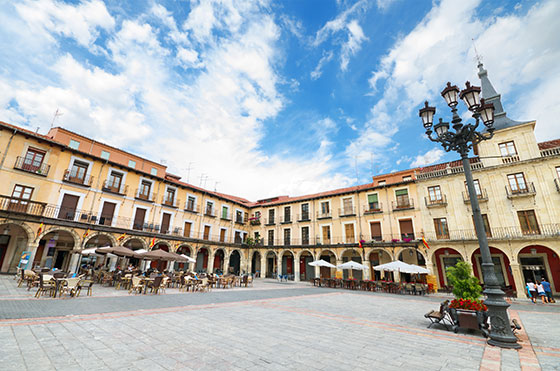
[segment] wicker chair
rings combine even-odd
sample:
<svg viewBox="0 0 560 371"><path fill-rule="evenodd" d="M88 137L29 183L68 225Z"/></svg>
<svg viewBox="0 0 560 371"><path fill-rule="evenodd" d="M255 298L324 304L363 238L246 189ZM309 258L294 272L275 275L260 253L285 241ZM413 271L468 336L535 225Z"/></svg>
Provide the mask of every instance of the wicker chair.
<svg viewBox="0 0 560 371"><path fill-rule="evenodd" d="M78 290L76 294L76 296L77 298L80 294L82 289L85 288L87 289L87 296L91 296L92 294L92 289L94 282L93 280L81 280L78 286Z"/></svg>
<svg viewBox="0 0 560 371"><path fill-rule="evenodd" d="M49 295L52 296L54 292L55 288L55 283L49 279L47 281L44 276L44 275L39 275L39 282L38 289L35 295L36 298L40 297L43 293L49 292Z"/></svg>
<svg viewBox="0 0 560 371"><path fill-rule="evenodd" d="M76 296L76 295L80 288L80 283L81 279L79 278L70 278L65 281L62 282L62 286L60 288L60 294L67 294L71 296L72 297Z"/></svg>

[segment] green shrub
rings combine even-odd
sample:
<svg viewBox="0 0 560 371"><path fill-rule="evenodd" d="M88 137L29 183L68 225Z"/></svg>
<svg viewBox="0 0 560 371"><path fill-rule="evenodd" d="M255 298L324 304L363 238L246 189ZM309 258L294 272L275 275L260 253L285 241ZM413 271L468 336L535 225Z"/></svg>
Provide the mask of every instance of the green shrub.
<svg viewBox="0 0 560 371"><path fill-rule="evenodd" d="M455 267L448 267L446 270L448 281L453 287L453 293L456 298L461 299L467 299L476 300L480 297L482 290L479 280L471 274L471 267L465 262L460 260Z"/></svg>

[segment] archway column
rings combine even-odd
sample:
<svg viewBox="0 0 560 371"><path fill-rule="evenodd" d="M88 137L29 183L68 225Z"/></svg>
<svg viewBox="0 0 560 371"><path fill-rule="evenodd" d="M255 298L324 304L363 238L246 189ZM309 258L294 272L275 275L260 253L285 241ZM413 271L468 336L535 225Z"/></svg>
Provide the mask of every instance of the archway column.
<svg viewBox="0 0 560 371"><path fill-rule="evenodd" d="M315 274L315 278L321 278L320 275L320 268L319 266L315 266L314 269Z"/></svg>
<svg viewBox="0 0 560 371"><path fill-rule="evenodd" d="M277 256L277 275L282 275L282 255L280 252Z"/></svg>
<svg viewBox="0 0 560 371"><path fill-rule="evenodd" d="M32 269L34 268L33 264L34 264L35 257L38 249L39 243L39 241L36 242L38 243L34 243L28 244L29 251L31 251L31 254L28 266L28 269ZM39 264L40 266L40 262L39 260Z"/></svg>
<svg viewBox="0 0 560 371"><path fill-rule="evenodd" d="M225 274L229 273L229 269L230 255L228 254L224 254L224 260L223 265L224 263L223 269L224 267Z"/></svg>
<svg viewBox="0 0 560 371"><path fill-rule="evenodd" d="M511 271L513 276L515 285L517 298L525 298L525 285L521 268L520 264L516 262L510 262Z"/></svg>
<svg viewBox="0 0 560 371"><path fill-rule="evenodd" d="M69 265L69 269L70 273L79 273L79 266L81 258L81 254L77 253L73 253L71 257Z"/></svg>
<svg viewBox="0 0 560 371"><path fill-rule="evenodd" d="M260 278L262 278L266 277L267 263L267 253L261 253L260 255L261 261L259 273L260 274Z"/></svg>
<svg viewBox="0 0 560 371"><path fill-rule="evenodd" d="M301 257L299 258L297 258L294 255L293 260L294 279L294 282L299 282L300 280L300 261ZM296 262L296 258L298 260Z"/></svg>
<svg viewBox="0 0 560 371"><path fill-rule="evenodd" d="M214 271L214 263L216 251L214 253L210 254L210 251L207 249L208 252L207 273L213 273Z"/></svg>

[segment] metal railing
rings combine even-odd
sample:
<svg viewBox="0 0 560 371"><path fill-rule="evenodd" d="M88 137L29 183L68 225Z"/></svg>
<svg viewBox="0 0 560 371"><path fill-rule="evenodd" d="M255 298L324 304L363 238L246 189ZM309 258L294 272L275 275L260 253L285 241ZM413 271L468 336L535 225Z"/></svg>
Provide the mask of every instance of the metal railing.
<svg viewBox="0 0 560 371"><path fill-rule="evenodd" d="M306 213L298 214L297 218L298 222L306 222L311 220L309 211Z"/></svg>
<svg viewBox="0 0 560 371"><path fill-rule="evenodd" d="M80 175L75 172L71 170L65 170L63 177L63 181L74 184L81 185L88 187L90 187L93 181L94 177L90 175L84 174L85 175Z"/></svg>
<svg viewBox="0 0 560 371"><path fill-rule="evenodd" d="M216 209L212 208L206 207L204 211L204 216L211 217L216 217L215 210Z"/></svg>
<svg viewBox="0 0 560 371"><path fill-rule="evenodd" d="M185 211L193 213L197 213L199 212L199 208L197 204L187 202L187 203L184 210Z"/></svg>
<svg viewBox="0 0 560 371"><path fill-rule="evenodd" d="M287 215L283 215L283 216L280 221L280 224L285 224L292 223L291 214Z"/></svg>
<svg viewBox="0 0 560 371"><path fill-rule="evenodd" d="M532 196L536 194L536 190L533 182L528 182L530 183L526 183L524 188L520 188L514 189L509 184L505 186L506 192L509 199L517 197Z"/></svg>
<svg viewBox="0 0 560 371"><path fill-rule="evenodd" d="M127 195L129 186L125 184L120 184L120 186L115 186L114 182L108 181L110 180L105 180L103 184L102 189L103 191L122 195Z"/></svg>
<svg viewBox="0 0 560 371"><path fill-rule="evenodd" d="M325 219L332 218L332 214L329 210L328 212L317 212L317 219Z"/></svg>
<svg viewBox="0 0 560 371"><path fill-rule="evenodd" d="M235 223L239 224L244 225L246 221L245 221L243 216L241 215L236 215L235 219Z"/></svg>
<svg viewBox="0 0 560 371"><path fill-rule="evenodd" d="M153 196L150 191L146 192L143 190L139 188L140 189L136 189L135 194L135 198L146 201L153 202Z"/></svg>
<svg viewBox="0 0 560 371"><path fill-rule="evenodd" d="M488 200L488 196L487 192L485 188L484 188L480 190L480 194L477 194L477 198L479 202L487 202ZM468 192L464 191L462 192L464 203L470 203L470 196Z"/></svg>
<svg viewBox="0 0 560 371"><path fill-rule="evenodd" d="M175 208L179 205L180 205L180 200L176 198L178 197L169 198L169 197L164 195L162 198L162 205L163 205Z"/></svg>
<svg viewBox="0 0 560 371"><path fill-rule="evenodd" d="M410 209L414 209L414 201L412 198L408 198L400 201L392 201L392 210L395 211L405 210Z"/></svg>
<svg viewBox="0 0 560 371"><path fill-rule="evenodd" d="M356 215L356 208L352 206L353 207L347 207L339 208L339 217L343 217L354 216Z"/></svg>
<svg viewBox="0 0 560 371"><path fill-rule="evenodd" d="M461 173L465 171L464 170L460 162L454 161L454 162L443 164L438 168L433 170L421 172L415 172L416 178L419 180L429 179L433 178L437 178L448 175ZM481 169L485 167L478 157L469 159L471 168L472 170ZM432 168L431 166L427 168Z"/></svg>
<svg viewBox="0 0 560 371"><path fill-rule="evenodd" d="M228 211L224 213L223 209L220 215L220 219L228 221L230 221L232 220L232 216L231 212Z"/></svg>
<svg viewBox="0 0 560 371"><path fill-rule="evenodd" d="M364 206L364 214L368 214L381 213L383 212L382 207L382 203L380 202L376 202Z"/></svg>
<svg viewBox="0 0 560 371"><path fill-rule="evenodd" d="M273 225L275 225L275 218L265 218L264 220L264 224L268 226Z"/></svg>
<svg viewBox="0 0 560 371"><path fill-rule="evenodd" d="M425 203L427 207L433 207L446 206L447 204L447 200L446 195L440 195L442 196L438 199L433 199L430 197L425 197Z"/></svg>
<svg viewBox="0 0 560 371"><path fill-rule="evenodd" d="M50 169L50 165L43 163L38 164L40 165L34 165L32 160L30 164L30 162L25 160L25 157L18 156L14 164L14 168L20 170L42 176L47 176Z"/></svg>

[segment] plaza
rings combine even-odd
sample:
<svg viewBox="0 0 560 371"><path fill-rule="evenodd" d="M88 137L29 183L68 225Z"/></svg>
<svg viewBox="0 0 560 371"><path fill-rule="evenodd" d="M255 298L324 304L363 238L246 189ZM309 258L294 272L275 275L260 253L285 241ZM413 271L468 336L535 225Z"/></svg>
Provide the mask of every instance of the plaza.
<svg viewBox="0 0 560 371"><path fill-rule="evenodd" d="M252 288L214 289L208 293L180 293L175 289L168 289L166 295L135 295L95 285L94 295L68 299L33 298L34 291L16 287L16 281L4 274L0 279L0 356L3 370L75 370L79 369L182 370L273 370L277 369L312 370L330 369L351 370L381 369L386 370L420 369L425 370L557 370L560 363L559 317L560 309L555 305L535 305L524 299L515 299L510 309L510 316L519 320L524 329L517 333L523 348L518 351L490 347L480 334L460 332L456 334L436 325L429 329L424 314L448 297L439 294L426 296L388 294L313 287L308 283L279 282L275 280L257 279Z"/></svg>

